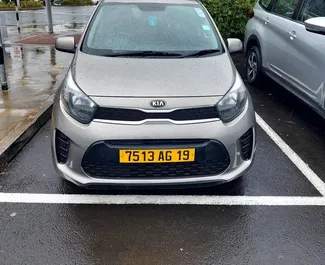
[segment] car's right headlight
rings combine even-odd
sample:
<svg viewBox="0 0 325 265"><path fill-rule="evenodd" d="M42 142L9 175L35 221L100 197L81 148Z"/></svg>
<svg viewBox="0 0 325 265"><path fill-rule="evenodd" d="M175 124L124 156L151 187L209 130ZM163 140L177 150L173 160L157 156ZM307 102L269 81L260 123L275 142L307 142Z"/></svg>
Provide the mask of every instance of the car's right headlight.
<svg viewBox="0 0 325 265"><path fill-rule="evenodd" d="M233 86L221 100L216 105L219 116L220 119L224 122L229 122L233 120L241 114L245 107L245 105L247 101L247 91L245 86L238 73L237 72L235 82Z"/></svg>
<svg viewBox="0 0 325 265"><path fill-rule="evenodd" d="M90 99L77 85L74 81L70 70L63 84L61 92L61 100L63 104L64 108L68 114L76 120L83 124L87 124L91 122L94 116L95 112L97 108L97 104Z"/></svg>

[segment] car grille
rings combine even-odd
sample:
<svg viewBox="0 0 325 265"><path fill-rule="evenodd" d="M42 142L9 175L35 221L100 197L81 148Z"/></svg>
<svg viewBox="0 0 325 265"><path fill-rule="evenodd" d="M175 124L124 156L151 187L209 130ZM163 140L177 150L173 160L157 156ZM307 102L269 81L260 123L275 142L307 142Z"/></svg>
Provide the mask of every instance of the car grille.
<svg viewBox="0 0 325 265"><path fill-rule="evenodd" d="M176 121L202 120L207 119L218 118L218 113L215 107L207 107L197 108L181 109L166 113L164 112L145 112L140 110L132 109L110 108L99 107L95 114L94 119L106 120L123 121L142 121L148 119L168 119Z"/></svg>
<svg viewBox="0 0 325 265"><path fill-rule="evenodd" d="M137 147L141 148L146 147L150 148L153 146L161 146L165 147L172 146L173 148L180 146L187 146L195 147L199 145L203 145L207 144L209 140L201 139L183 139L185 140L179 139L175 140L169 139L157 139L151 140L153 139L139 140L135 140L131 139L133 140L111 140L105 141L106 144L117 147L124 148L127 146L130 147Z"/></svg>
<svg viewBox="0 0 325 265"><path fill-rule="evenodd" d="M96 143L89 148L83 158L82 167L85 173L91 177L117 179L135 179L139 178L152 179L162 178L166 179L171 178L200 177L201 176L218 175L225 171L228 167L230 163L228 152L222 144L216 141L204 140L147 140L139 141L127 140L125 141L102 141ZM169 163L119 164L119 148L133 148L137 146L142 149L146 148L150 149L175 148L196 148L196 157L194 162L182 163Z"/></svg>
<svg viewBox="0 0 325 265"><path fill-rule="evenodd" d="M241 153L244 160L248 160L251 158L253 146L253 129L251 128L240 138L241 148Z"/></svg>
<svg viewBox="0 0 325 265"><path fill-rule="evenodd" d="M68 137L60 131L58 130L56 130L55 139L56 155L58 163L65 164L67 160L68 156L70 141Z"/></svg>

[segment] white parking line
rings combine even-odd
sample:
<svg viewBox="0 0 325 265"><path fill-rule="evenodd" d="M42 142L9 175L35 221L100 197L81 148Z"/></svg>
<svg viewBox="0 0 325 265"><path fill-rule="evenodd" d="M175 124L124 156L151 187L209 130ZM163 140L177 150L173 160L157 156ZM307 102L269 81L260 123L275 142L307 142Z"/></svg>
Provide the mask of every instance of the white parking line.
<svg viewBox="0 0 325 265"><path fill-rule="evenodd" d="M325 196L325 184L309 166L290 148L273 129L256 113L256 120L258 124L268 135L275 143L284 153L291 161L306 177L319 192L322 196Z"/></svg>
<svg viewBox="0 0 325 265"><path fill-rule="evenodd" d="M93 204L116 205L136 205L140 204L153 205L221 205L256 206L325 206L325 197L297 197L275 196L194 196L172 195L87 195L55 194L39 194L17 193L0 193L0 203L17 203L40 204Z"/></svg>

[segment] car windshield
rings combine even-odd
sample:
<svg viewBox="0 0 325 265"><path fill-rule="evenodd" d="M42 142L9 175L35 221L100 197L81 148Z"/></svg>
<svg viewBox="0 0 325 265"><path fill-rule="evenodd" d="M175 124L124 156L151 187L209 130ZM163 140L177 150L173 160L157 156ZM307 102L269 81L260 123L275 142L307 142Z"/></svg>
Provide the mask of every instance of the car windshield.
<svg viewBox="0 0 325 265"><path fill-rule="evenodd" d="M210 54L216 54L222 50L221 44L216 32L205 10L198 4L185 5L164 3L104 3L99 7L94 16L87 31L81 48L82 52L89 54L105 56L148 56L206 56Z"/></svg>

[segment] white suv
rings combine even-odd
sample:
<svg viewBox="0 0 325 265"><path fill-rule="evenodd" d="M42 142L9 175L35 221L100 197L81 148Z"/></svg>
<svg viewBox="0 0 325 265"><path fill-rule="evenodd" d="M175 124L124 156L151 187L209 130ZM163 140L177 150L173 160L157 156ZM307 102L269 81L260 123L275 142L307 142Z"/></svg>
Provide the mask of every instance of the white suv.
<svg viewBox="0 0 325 265"><path fill-rule="evenodd" d="M303 100L311 106L325 118L325 0L259 0L250 15L250 19L246 25L245 40L245 48L247 59L247 79L249 83L255 84L259 82L264 74L270 77Z"/></svg>

